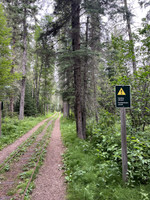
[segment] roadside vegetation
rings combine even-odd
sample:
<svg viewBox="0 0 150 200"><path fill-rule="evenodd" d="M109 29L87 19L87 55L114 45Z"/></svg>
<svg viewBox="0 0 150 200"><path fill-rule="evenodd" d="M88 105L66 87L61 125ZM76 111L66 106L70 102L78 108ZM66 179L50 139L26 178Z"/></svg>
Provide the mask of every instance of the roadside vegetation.
<svg viewBox="0 0 150 200"><path fill-rule="evenodd" d="M50 140L51 133L56 119L58 116L58 114L55 114L47 121L41 126L25 141L14 151L7 158L0 166L0 177L1 183L0 194L3 197L4 194L8 196L13 200L18 199L30 199L30 196L35 186L34 181L38 172L44 161L47 149L47 145L49 144ZM6 179L7 180L9 180L12 184L11 186L7 185Z"/></svg>
<svg viewBox="0 0 150 200"><path fill-rule="evenodd" d="M63 115L69 118L71 114L75 115L75 121L61 119L61 129L67 150L64 156L64 162L66 177L68 184L68 200L116 200L136 199L145 200L150 200L150 141L149 137L150 127L150 8L150 0L141 0L135 1L121 0L54 0L50 1L34 0L6 0L0 2L0 151L20 137L48 116L34 117L38 115L45 115L50 112L63 111ZM121 135L119 113L115 108L114 86L131 86L131 108L127 110L127 133L128 155L128 182L124 185L121 172ZM47 13L45 8L52 8L52 13ZM142 19L139 18L142 11L144 15Z"/></svg>
<svg viewBox="0 0 150 200"><path fill-rule="evenodd" d="M88 131L88 140L82 140L77 137L75 125L75 121L68 119L61 118L61 130L64 143L67 148L66 152L64 155L64 160L65 178L68 185L68 200L127 200L134 200L138 199L143 200L150 200L150 150L149 152L150 144L149 134L150 127L146 128L145 132L132 130L130 124L130 119L127 120L127 132L128 154L128 181L125 185L122 180L121 163L121 138L119 118L105 111L102 115L98 125L89 122Z"/></svg>
<svg viewBox="0 0 150 200"><path fill-rule="evenodd" d="M52 116L53 113L49 113L48 115L43 115L36 117L26 117L22 120L20 120L16 117L10 118L12 117L6 117L3 119L2 128L2 135L0 141L0 150L1 150L8 145L12 143L17 139L26 133L41 121L51 116Z"/></svg>

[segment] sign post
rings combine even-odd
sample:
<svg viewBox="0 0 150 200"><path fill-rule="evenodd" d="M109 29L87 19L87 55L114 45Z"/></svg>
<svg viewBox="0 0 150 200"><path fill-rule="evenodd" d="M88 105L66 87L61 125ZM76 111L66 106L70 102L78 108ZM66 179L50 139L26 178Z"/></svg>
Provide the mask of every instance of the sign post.
<svg viewBox="0 0 150 200"><path fill-rule="evenodd" d="M126 132L126 112L125 108L121 108L120 110L121 122L121 139L122 155L122 177L124 182L128 181L127 180L127 172L128 168L127 159L127 147Z"/></svg>
<svg viewBox="0 0 150 200"><path fill-rule="evenodd" d="M121 124L121 139L122 155L122 177L124 182L128 181L127 180L127 172L128 168L127 159L127 147L126 130L126 109L124 108L130 108L131 104L130 97L130 86L116 86L116 107L120 108Z"/></svg>

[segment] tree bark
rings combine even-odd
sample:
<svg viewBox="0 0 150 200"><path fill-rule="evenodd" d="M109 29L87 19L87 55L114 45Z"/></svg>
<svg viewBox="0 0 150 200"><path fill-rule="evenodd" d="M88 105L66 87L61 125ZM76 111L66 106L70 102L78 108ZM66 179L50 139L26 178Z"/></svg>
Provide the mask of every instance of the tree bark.
<svg viewBox="0 0 150 200"><path fill-rule="evenodd" d="M38 109L38 56L36 53L36 61L35 74L35 93L36 105L37 111Z"/></svg>
<svg viewBox="0 0 150 200"><path fill-rule="evenodd" d="M63 117L69 117L70 106L68 101L64 101L63 104Z"/></svg>
<svg viewBox="0 0 150 200"><path fill-rule="evenodd" d="M27 25L26 18L27 12L26 8L24 8L24 12L23 27L23 53L22 68L22 79L21 83L22 83L21 87L21 91L20 106L19 118L21 121L24 117L24 111L25 97L25 93L26 77L26 72L27 56Z"/></svg>
<svg viewBox="0 0 150 200"><path fill-rule="evenodd" d="M82 93L81 74L81 63L80 56L77 54L75 54L73 60L74 58L74 75L75 93L75 103L76 121L76 125L78 137L82 139L85 139L85 135L83 132L84 128L83 127L83 113L82 106ZM72 3L72 41L72 47L73 51L77 51L80 50L80 6L81 0L73 0Z"/></svg>
<svg viewBox="0 0 150 200"><path fill-rule="evenodd" d="M88 56L86 51L85 62L83 74L84 85L82 86L84 86L83 89L83 109L82 107L83 111L83 120L82 118L83 124L83 130L84 138L86 138L86 105L87 89L87 79L88 63ZM88 43L89 27L89 17L87 17L86 28L86 42L85 46L87 50L88 47Z"/></svg>
<svg viewBox="0 0 150 200"><path fill-rule="evenodd" d="M10 95L10 103L9 107L10 105L10 110L11 116L13 116L14 110L14 96L13 92L14 94L13 90ZM11 74L14 74L14 67L12 67L11 72Z"/></svg>
<svg viewBox="0 0 150 200"><path fill-rule="evenodd" d="M63 117L68 117L68 104L65 100L63 103Z"/></svg>
<svg viewBox="0 0 150 200"><path fill-rule="evenodd" d="M131 29L130 16L127 3L127 0L124 0L124 4L126 16L127 25L128 29L128 33L130 44L130 46L132 54L132 60L133 72L136 72L136 61L135 56L134 45L133 40L132 33Z"/></svg>
<svg viewBox="0 0 150 200"><path fill-rule="evenodd" d="M42 62L39 74L39 77L37 83L37 90L36 103L37 109L39 112L39 99L40 91L41 83L41 79L43 67L43 63Z"/></svg>
<svg viewBox="0 0 150 200"><path fill-rule="evenodd" d="M16 45L15 47L16 43L16 28L14 25L12 29L13 29L13 34L12 38L13 44L12 42L13 47L12 45L13 51L13 60L12 65L13 65L11 70L11 74L14 74L14 66L16 63ZM14 92L12 88L12 91L10 95L10 110L11 116L13 116L14 110ZM16 3L15 6L17 6Z"/></svg>
<svg viewBox="0 0 150 200"><path fill-rule="evenodd" d="M100 42L100 32L99 25L100 27L99 15L96 13L91 16L91 39L92 37L91 45L91 49L94 53L95 52L99 51L99 46L98 46ZM93 104L95 116L96 122L98 122L98 111L97 94L96 88L97 84L96 75L95 75L97 71L98 65L98 60L97 55L94 55L92 59L92 74L91 72L92 76L93 90Z"/></svg>

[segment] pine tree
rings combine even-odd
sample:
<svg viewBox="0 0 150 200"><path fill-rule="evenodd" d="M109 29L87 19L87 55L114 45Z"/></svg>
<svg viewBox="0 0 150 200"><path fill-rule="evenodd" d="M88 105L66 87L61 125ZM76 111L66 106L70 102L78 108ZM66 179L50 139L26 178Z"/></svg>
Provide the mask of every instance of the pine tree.
<svg viewBox="0 0 150 200"><path fill-rule="evenodd" d="M2 5L0 3L0 137L1 135L1 102L3 99L4 98L5 86L10 86L10 85L13 81L15 79L15 75L13 74L11 74L12 61L11 60L11 54L12 54L10 49L11 33L10 34L11 29L7 27L7 23L6 18L4 15L4 13Z"/></svg>
<svg viewBox="0 0 150 200"><path fill-rule="evenodd" d="M14 74L17 69L18 71L18 67L20 63L20 61L19 60L21 56L20 51L19 44L19 40L21 40L20 34L21 36L21 31L19 26L20 22L19 10L18 5L19 7L18 1L14 0L10 2L11 1L6 0L5 2L4 0L5 12L6 13L8 20L8 25L11 29L12 37L10 45L11 45L12 53L12 63L11 74ZM14 103L16 94L15 96L14 94L16 89L15 84L16 84L14 81L14 83L11 87L9 91L9 96L10 102L9 109L11 116L13 116L14 108Z"/></svg>
<svg viewBox="0 0 150 200"><path fill-rule="evenodd" d="M20 11L20 22L22 26L22 40L23 44L22 47L23 51L22 64L22 73L21 88L20 103L20 107L19 118L21 121L24 117L24 105L25 93L26 77L27 59L27 43L28 31L28 27L27 18L29 17L33 18L35 14L37 11L37 6L35 5L36 1L37 0L27 0L29 1L23 0L25 1L19 1L18 3L19 7L18 8Z"/></svg>
<svg viewBox="0 0 150 200"><path fill-rule="evenodd" d="M4 88L5 86L10 84L12 82L13 78L13 77L10 72L11 70L11 51L9 47L11 39L11 29L7 27L7 23L6 18L4 15L3 8L1 4L0 5L0 87L1 95L0 93L0 98L1 100L3 96Z"/></svg>
<svg viewBox="0 0 150 200"><path fill-rule="evenodd" d="M135 55L134 46L132 34L131 27L131 18L130 20L131 16L131 15L128 8L127 0L124 0L124 6L125 12L125 16L127 24L127 27L130 44L130 47L132 55L132 59L131 57L132 60L133 72L136 72L136 62Z"/></svg>
<svg viewBox="0 0 150 200"><path fill-rule="evenodd" d="M45 26L45 23L47 23L51 21L52 20L51 17L47 16L45 18L40 21L42 22L41 24L36 26L35 37L36 44L35 49L36 57L36 61L34 69L35 73L35 92L37 109L38 111L40 107L42 107L42 113L46 114L45 113L49 110L48 109L50 103L50 99L52 94L53 86L53 80L54 64L55 52L54 50L53 37L49 36L47 36L40 38L40 35ZM40 102L41 99L41 103Z"/></svg>

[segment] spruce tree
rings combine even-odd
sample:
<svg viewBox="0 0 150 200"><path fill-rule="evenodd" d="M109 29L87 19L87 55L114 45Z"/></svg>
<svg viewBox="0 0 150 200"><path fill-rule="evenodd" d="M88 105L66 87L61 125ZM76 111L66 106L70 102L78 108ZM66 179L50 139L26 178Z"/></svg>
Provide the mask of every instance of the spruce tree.
<svg viewBox="0 0 150 200"><path fill-rule="evenodd" d="M7 23L5 15L4 14L3 7L0 3L0 137L1 135L1 104L2 104L1 102L4 98L5 90L5 86L10 87L10 83L11 85L14 79L15 79L15 75L13 74L11 74L11 69L12 65L11 56L12 53L10 49L11 33L10 34L11 29L7 27Z"/></svg>
<svg viewBox="0 0 150 200"><path fill-rule="evenodd" d="M6 18L4 15L4 13L2 5L0 3L0 92L0 99L2 99L4 90L6 85L8 85L12 82L13 78L13 77L10 72L11 70L11 51L9 47L11 39L11 30L12 29L8 28Z"/></svg>
<svg viewBox="0 0 150 200"><path fill-rule="evenodd" d="M41 24L37 25L36 27L35 34L35 38L36 44L35 46L36 60L34 68L35 91L35 95L36 99L37 110L41 110L44 115L48 110L49 106L53 88L53 81L54 63L55 53L54 48L53 37L51 36L45 36L41 38L40 39L40 34L41 34L45 27L45 24L52 21L51 17L47 16L41 20Z"/></svg>

